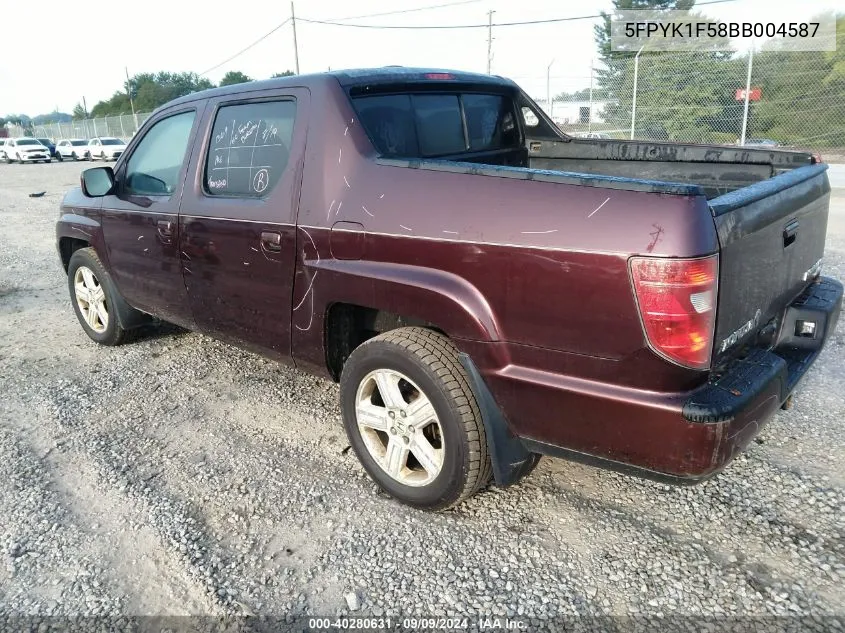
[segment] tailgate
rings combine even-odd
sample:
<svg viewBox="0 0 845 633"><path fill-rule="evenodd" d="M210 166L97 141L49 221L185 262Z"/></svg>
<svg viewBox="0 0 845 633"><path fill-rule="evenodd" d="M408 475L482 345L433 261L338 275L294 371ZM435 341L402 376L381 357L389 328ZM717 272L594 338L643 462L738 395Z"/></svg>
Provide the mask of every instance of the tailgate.
<svg viewBox="0 0 845 633"><path fill-rule="evenodd" d="M787 307L819 272L825 244L830 193L830 187L826 173L827 165L822 164L802 167L713 199L709 203L715 219L720 244L718 309L714 347L714 365L734 354L744 342L756 340L761 344L773 344L779 333L781 320Z"/></svg>

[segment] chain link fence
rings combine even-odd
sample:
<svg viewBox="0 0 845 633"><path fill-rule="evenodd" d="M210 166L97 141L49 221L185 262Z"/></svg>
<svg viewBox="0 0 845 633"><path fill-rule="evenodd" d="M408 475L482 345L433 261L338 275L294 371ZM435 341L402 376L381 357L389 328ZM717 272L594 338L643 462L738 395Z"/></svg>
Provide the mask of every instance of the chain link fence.
<svg viewBox="0 0 845 633"><path fill-rule="evenodd" d="M551 107L548 97L537 99L564 132L574 135L594 135L612 138L723 144L775 144L787 147L821 151L828 156L845 154L845 74L835 53L760 51L752 53L696 52L643 53L638 57L630 55L594 67L588 76L545 76L548 94L556 96ZM32 135L54 139L111 136L130 139L150 114L140 113L34 126L26 130L12 128L11 135ZM747 86L749 99L746 109L745 94Z"/></svg>
<svg viewBox="0 0 845 633"><path fill-rule="evenodd" d="M697 52L641 54L638 59L633 55L594 69L590 77L580 79L583 88L557 94L550 108L548 98L537 100L566 133L577 135L593 134L612 138L740 145L744 138L745 144L777 144L785 147L816 150L837 154L845 154L845 75L834 53L808 52L758 51L741 54ZM549 87L564 84L571 86L576 82L566 77L549 77ZM748 87L748 108L744 98Z"/></svg>
<svg viewBox="0 0 845 633"><path fill-rule="evenodd" d="M56 142L62 139L87 139L99 136L117 137L129 141L151 113L137 113L133 115L125 115L84 119L58 123L57 122L32 126L26 129L19 126L11 126L10 136L31 136L51 139Z"/></svg>

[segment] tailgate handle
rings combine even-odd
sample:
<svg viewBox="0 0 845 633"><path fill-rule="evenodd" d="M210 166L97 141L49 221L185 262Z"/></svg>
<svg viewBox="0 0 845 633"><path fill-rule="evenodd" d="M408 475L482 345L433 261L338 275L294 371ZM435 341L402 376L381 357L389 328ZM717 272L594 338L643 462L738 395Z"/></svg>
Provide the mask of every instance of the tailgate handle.
<svg viewBox="0 0 845 633"><path fill-rule="evenodd" d="M796 241L799 224L797 220L794 220L785 227L783 231L783 244L784 248L789 246Z"/></svg>

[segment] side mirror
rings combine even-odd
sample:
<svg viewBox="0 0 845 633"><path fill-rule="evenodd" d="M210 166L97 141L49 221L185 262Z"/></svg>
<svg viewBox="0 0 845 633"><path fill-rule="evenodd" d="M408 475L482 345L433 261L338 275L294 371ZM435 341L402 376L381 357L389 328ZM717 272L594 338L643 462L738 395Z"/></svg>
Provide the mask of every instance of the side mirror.
<svg viewBox="0 0 845 633"><path fill-rule="evenodd" d="M111 193L114 187L115 181L114 173L112 167L99 167L95 168L90 168L84 171L81 176L81 188L85 196L94 198L98 197L102 197Z"/></svg>

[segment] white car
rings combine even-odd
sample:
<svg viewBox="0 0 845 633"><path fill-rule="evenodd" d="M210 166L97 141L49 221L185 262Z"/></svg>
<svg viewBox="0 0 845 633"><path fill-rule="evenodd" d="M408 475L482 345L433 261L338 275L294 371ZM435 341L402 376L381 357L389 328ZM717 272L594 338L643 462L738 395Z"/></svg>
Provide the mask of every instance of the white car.
<svg viewBox="0 0 845 633"><path fill-rule="evenodd" d="M6 138L2 138L1 140L0 138L0 160L4 160L5 158L5 149L4 149L6 144L10 139Z"/></svg>
<svg viewBox="0 0 845 633"><path fill-rule="evenodd" d="M82 139L62 139L56 145L56 156L57 160L61 161L65 159L78 160L86 160L88 157L88 149L89 141Z"/></svg>
<svg viewBox="0 0 845 633"><path fill-rule="evenodd" d="M91 160L115 160L126 150L126 145L124 141L118 138L112 137L97 137L91 139L88 144L88 153Z"/></svg>
<svg viewBox="0 0 845 633"><path fill-rule="evenodd" d="M51 162L50 149L46 147L35 138L25 137L7 139L3 147L4 157L7 163L18 162L43 162L47 163Z"/></svg>

